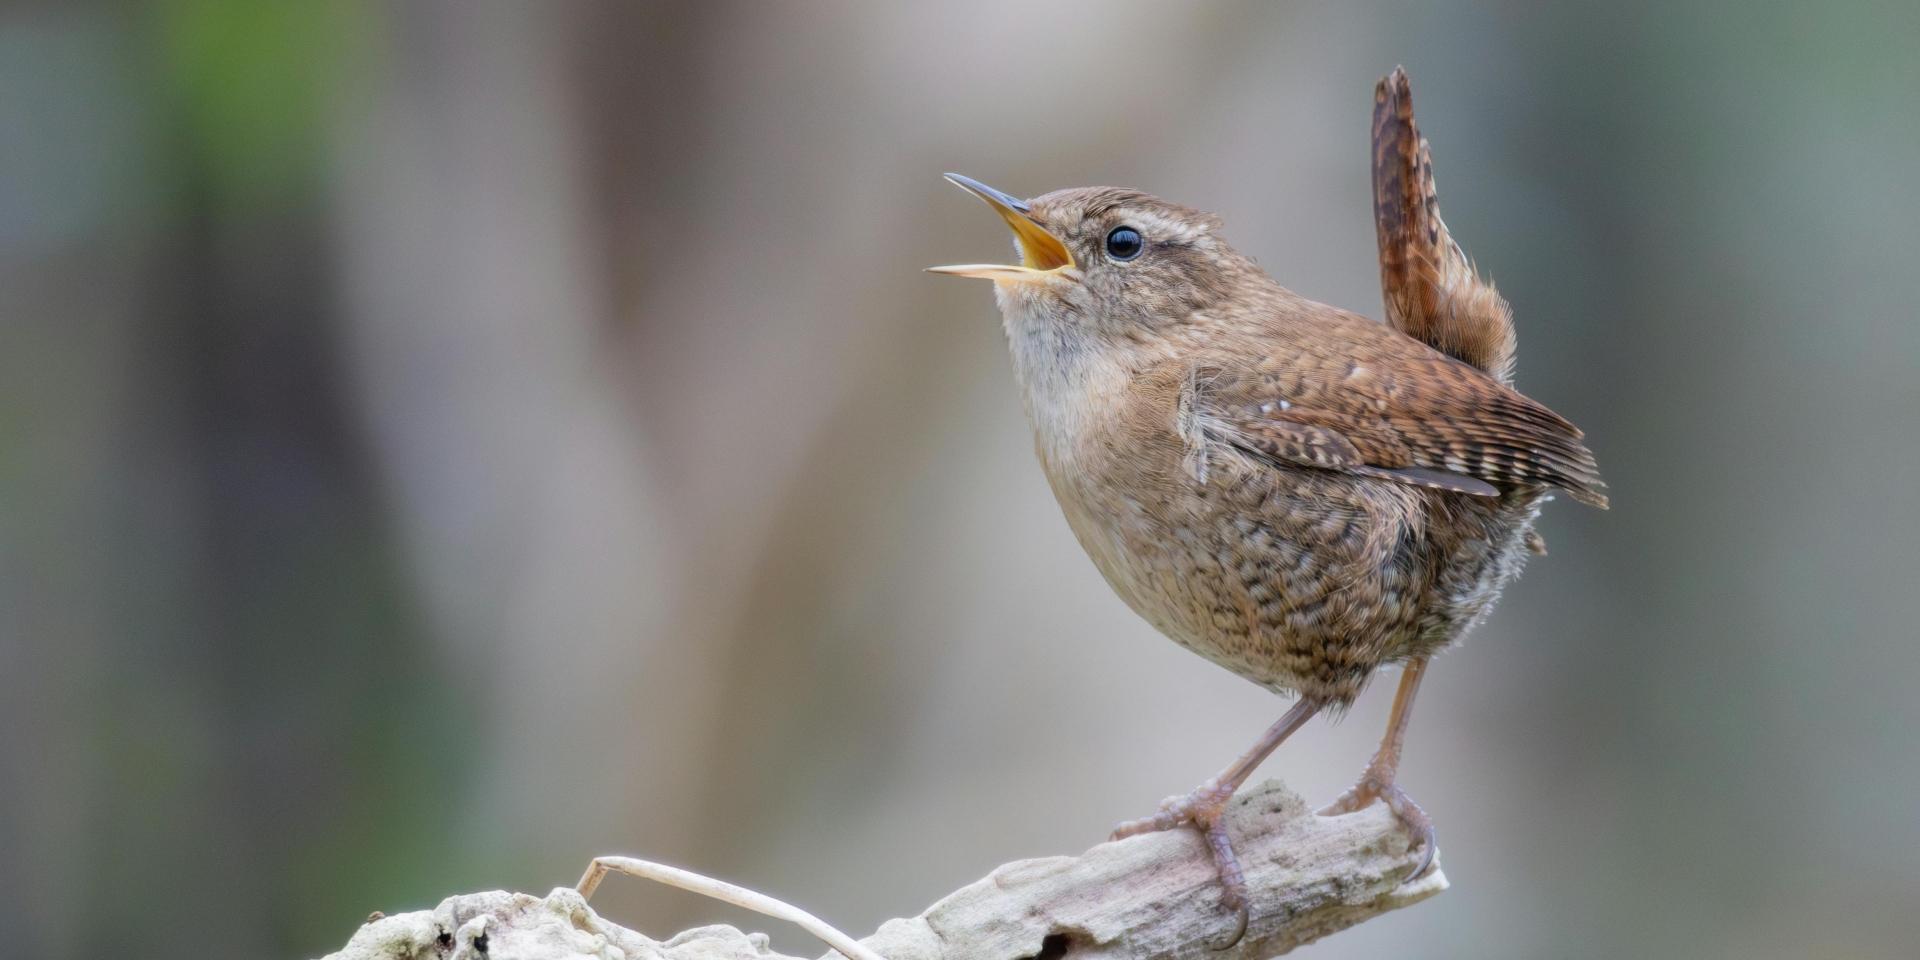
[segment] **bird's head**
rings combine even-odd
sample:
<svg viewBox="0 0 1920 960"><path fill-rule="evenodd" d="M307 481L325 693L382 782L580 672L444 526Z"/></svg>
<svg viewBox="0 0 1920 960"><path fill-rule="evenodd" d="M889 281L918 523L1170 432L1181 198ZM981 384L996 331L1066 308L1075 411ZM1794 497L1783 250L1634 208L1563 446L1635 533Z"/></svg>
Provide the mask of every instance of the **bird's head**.
<svg viewBox="0 0 1920 960"><path fill-rule="evenodd" d="M977 264L929 268L930 272L994 280L1011 330L1023 329L1056 337L1076 332L1083 336L1125 337L1183 322L1230 295L1253 267L1214 234L1220 224L1218 217L1129 189L1106 187L1066 188L1025 202L955 173L946 178L988 203L1014 231L1020 264Z"/></svg>

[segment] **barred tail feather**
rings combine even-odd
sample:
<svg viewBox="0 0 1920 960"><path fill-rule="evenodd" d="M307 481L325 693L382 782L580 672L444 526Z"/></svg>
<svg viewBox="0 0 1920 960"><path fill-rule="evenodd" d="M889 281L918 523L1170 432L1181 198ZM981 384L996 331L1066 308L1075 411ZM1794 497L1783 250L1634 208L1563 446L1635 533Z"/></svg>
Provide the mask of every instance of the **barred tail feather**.
<svg viewBox="0 0 1920 960"><path fill-rule="evenodd" d="M1414 120L1410 84L1403 69L1399 68L1377 84L1373 128L1373 190L1384 302L1387 322L1412 337L1511 386L1515 339L1510 308L1491 283L1483 280L1450 235L1440 216L1428 142L1419 136Z"/></svg>

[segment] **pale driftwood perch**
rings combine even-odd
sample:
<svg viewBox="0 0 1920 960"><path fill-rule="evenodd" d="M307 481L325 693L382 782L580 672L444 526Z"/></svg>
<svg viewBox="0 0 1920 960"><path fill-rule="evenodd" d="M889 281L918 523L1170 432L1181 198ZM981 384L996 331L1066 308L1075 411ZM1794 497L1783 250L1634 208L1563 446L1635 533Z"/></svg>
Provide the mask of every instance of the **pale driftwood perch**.
<svg viewBox="0 0 1920 960"><path fill-rule="evenodd" d="M1231 805L1227 823L1251 885L1252 914L1246 938L1226 953L1208 948L1231 929L1232 918L1219 907L1219 885L1199 835L1184 829L1098 845L1081 856L1011 862L940 901L917 918L892 920L860 943L888 960L1068 960L1104 958L1131 960L1263 960L1390 910L1410 905L1447 889L1439 864L1418 882L1401 883L1418 859L1398 821L1381 805L1338 818L1319 818L1277 780L1244 791ZM436 909L376 919L363 926L332 960L570 960L585 958L641 960L796 960L771 951L764 934L745 934L729 926L700 927L661 942L603 920L573 888L560 888L546 898L495 892L450 897Z"/></svg>

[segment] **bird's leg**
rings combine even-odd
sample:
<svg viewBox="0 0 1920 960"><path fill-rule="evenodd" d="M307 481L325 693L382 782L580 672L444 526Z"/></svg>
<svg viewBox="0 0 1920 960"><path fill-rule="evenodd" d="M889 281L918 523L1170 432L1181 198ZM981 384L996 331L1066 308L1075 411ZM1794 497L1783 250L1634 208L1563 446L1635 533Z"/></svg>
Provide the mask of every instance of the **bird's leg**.
<svg viewBox="0 0 1920 960"><path fill-rule="evenodd" d="M1431 865L1436 848L1435 833L1431 818L1396 785L1396 777L1413 702L1428 661L1425 657L1409 661L1403 671L1392 709L1387 731L1378 749L1357 783L1332 803L1318 811L1320 816L1335 816L1359 810L1381 800L1407 825L1416 843L1424 848L1423 856L1406 880L1411 881L1423 875Z"/></svg>
<svg viewBox="0 0 1920 960"><path fill-rule="evenodd" d="M1237 915L1237 929L1219 949L1230 947L1245 934L1249 911L1246 883L1221 819L1228 800L1253 772L1285 739L1319 711L1325 701L1302 697L1253 747L1220 773L1187 795L1167 798L1154 817L1123 823L1115 829L1109 839L1116 840L1145 833L1168 830L1190 822L1201 831L1209 847L1224 887L1222 904Z"/></svg>

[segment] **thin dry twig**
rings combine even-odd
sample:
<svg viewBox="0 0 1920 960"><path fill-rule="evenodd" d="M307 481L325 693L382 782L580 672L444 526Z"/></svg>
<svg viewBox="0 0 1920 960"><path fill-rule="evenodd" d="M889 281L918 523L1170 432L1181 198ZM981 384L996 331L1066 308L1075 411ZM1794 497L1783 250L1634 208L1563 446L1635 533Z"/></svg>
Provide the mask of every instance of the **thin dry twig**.
<svg viewBox="0 0 1920 960"><path fill-rule="evenodd" d="M606 874L613 871L652 880L694 892L796 924L853 960L887 960L848 935L804 910L755 891L683 869L640 859L616 856L601 856L593 861L576 888L583 899L589 899Z"/></svg>

